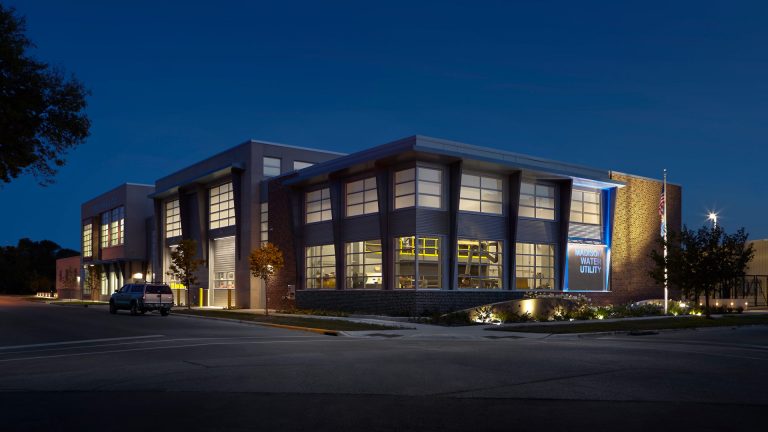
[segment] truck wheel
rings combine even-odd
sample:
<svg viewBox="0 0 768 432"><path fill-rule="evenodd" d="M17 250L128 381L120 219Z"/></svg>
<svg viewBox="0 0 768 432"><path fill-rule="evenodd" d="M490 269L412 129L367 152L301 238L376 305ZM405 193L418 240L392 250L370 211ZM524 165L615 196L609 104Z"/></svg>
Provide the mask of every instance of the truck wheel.
<svg viewBox="0 0 768 432"><path fill-rule="evenodd" d="M161 316L168 316L170 312L170 310L165 308L161 308L160 311Z"/></svg>
<svg viewBox="0 0 768 432"><path fill-rule="evenodd" d="M138 315L139 312L138 303L134 301L134 302L131 303L130 314L134 316Z"/></svg>
<svg viewBox="0 0 768 432"><path fill-rule="evenodd" d="M115 314L117 313L117 309L113 302L110 302L109 307L109 313L111 314Z"/></svg>

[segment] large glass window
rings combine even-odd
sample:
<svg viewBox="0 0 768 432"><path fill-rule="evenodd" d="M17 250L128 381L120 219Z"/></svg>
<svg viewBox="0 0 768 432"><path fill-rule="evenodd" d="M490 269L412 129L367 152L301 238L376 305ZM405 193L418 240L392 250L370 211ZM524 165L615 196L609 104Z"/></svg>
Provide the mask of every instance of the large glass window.
<svg viewBox="0 0 768 432"><path fill-rule="evenodd" d="M600 215L600 197L601 195L599 191L587 191L574 189L572 193L570 220L572 222L599 225L601 220Z"/></svg>
<svg viewBox="0 0 768 432"><path fill-rule="evenodd" d="M220 228L235 225L235 213L232 183L228 182L219 186L214 187L209 190L210 207L209 212L210 229Z"/></svg>
<svg viewBox="0 0 768 432"><path fill-rule="evenodd" d="M519 289L555 289L555 283L554 246L549 244L517 243L516 248L516 287Z"/></svg>
<svg viewBox="0 0 768 432"><path fill-rule="evenodd" d="M269 239L268 216L268 202L260 203L260 239L262 244L268 243Z"/></svg>
<svg viewBox="0 0 768 432"><path fill-rule="evenodd" d="M166 238L178 237L182 235L181 228L179 200L172 200L165 203L165 234Z"/></svg>
<svg viewBox="0 0 768 432"><path fill-rule="evenodd" d="M441 267L440 238L432 236L395 237L395 287L402 289L441 289Z"/></svg>
<svg viewBox="0 0 768 432"><path fill-rule="evenodd" d="M84 257L93 257L93 252L92 237L93 225L90 223L83 225L82 240L82 249Z"/></svg>
<svg viewBox="0 0 768 432"><path fill-rule="evenodd" d="M550 220L555 220L555 189L554 185L537 184L523 181L521 184L519 216L523 217Z"/></svg>
<svg viewBox="0 0 768 432"><path fill-rule="evenodd" d="M280 176L281 172L281 159L272 157L263 157L263 173L264 177Z"/></svg>
<svg viewBox="0 0 768 432"><path fill-rule="evenodd" d="M382 250L380 240L372 240L370 241L363 241L346 243L345 251L346 255L346 289L378 289L382 288Z"/></svg>
<svg viewBox="0 0 768 432"><path fill-rule="evenodd" d="M346 183L346 216L356 216L365 214L376 213L378 212L377 186L375 177L371 177L367 179Z"/></svg>
<svg viewBox="0 0 768 432"><path fill-rule="evenodd" d="M334 245L330 244L328 245L313 246L305 248L306 254L306 289L336 289L336 277L335 254Z"/></svg>
<svg viewBox="0 0 768 432"><path fill-rule="evenodd" d="M105 248L110 246L109 240L110 224L110 220L111 212L107 211L102 213L100 219L100 247Z"/></svg>
<svg viewBox="0 0 768 432"><path fill-rule="evenodd" d="M501 241L489 240L458 240L458 284L461 289L501 289L503 285L503 249Z"/></svg>
<svg viewBox="0 0 768 432"><path fill-rule="evenodd" d="M306 207L305 220L306 224L330 220L332 219L330 193L329 187L305 193Z"/></svg>
<svg viewBox="0 0 768 432"><path fill-rule="evenodd" d="M124 244L124 207L118 207L111 210L110 225L110 245L115 246Z"/></svg>
<svg viewBox="0 0 768 432"><path fill-rule="evenodd" d="M494 214L502 214L502 180L495 177L462 173L459 210Z"/></svg>
<svg viewBox="0 0 768 432"><path fill-rule="evenodd" d="M441 208L442 178L442 171L438 169L434 169L422 167L417 167L395 172L395 209L405 208L414 206L430 208Z"/></svg>
<svg viewBox="0 0 768 432"><path fill-rule="evenodd" d="M298 161L294 161L293 164L293 168L294 170L298 170L306 168L314 165L314 163Z"/></svg>

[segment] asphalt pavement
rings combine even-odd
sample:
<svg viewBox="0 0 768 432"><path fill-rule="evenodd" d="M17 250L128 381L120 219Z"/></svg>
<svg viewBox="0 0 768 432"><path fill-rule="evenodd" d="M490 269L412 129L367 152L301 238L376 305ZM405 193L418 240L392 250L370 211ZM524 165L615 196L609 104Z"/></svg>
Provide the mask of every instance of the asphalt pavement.
<svg viewBox="0 0 768 432"><path fill-rule="evenodd" d="M126 313L110 316L104 307L60 306L34 303L0 296L0 431L133 430L150 426L170 430L311 430L315 431L462 430L564 430L728 430L745 427L764 427L768 406L768 326L662 332L649 336L609 335L525 338L495 332L406 330L351 333L338 337L244 324L155 314L134 317Z"/></svg>

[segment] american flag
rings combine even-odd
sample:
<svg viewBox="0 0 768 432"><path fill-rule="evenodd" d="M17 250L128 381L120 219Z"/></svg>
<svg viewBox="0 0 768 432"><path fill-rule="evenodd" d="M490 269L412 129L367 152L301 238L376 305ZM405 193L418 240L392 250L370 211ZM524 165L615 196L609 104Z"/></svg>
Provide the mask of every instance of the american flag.
<svg viewBox="0 0 768 432"><path fill-rule="evenodd" d="M666 234L666 228L665 205L666 197L665 186L663 185L662 187L660 200L658 209L659 215L661 219L661 223L660 232L663 238Z"/></svg>

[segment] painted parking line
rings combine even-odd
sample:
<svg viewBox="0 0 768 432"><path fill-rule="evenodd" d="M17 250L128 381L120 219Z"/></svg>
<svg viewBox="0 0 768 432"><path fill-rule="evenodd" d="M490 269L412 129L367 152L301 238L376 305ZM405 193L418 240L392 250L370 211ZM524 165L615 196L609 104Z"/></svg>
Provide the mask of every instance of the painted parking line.
<svg viewBox="0 0 768 432"><path fill-rule="evenodd" d="M41 347L56 346L93 343L126 340L131 340L163 337L165 335L148 335L144 336L126 337L93 339L69 341L22 345L6 346L0 347L0 350L20 349Z"/></svg>

